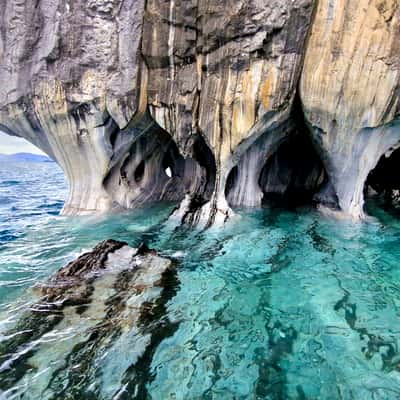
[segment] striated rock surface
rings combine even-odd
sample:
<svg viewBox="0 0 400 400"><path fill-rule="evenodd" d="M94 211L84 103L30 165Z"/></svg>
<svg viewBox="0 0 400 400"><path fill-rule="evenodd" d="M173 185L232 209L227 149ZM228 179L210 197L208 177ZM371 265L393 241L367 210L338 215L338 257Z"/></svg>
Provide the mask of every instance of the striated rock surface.
<svg viewBox="0 0 400 400"><path fill-rule="evenodd" d="M347 2L332 0L320 0L318 5L308 44L301 82L301 97L306 118L310 125L313 138L323 160L329 176L329 182L320 196L322 203L333 206L356 218L363 218L363 196L364 186L368 176L383 155L389 156L396 147L400 146L400 125L398 120L400 108L400 10L398 2L394 0L374 0L370 1L358 0Z"/></svg>
<svg viewBox="0 0 400 400"><path fill-rule="evenodd" d="M168 320L165 315L165 304L174 294L178 284L172 261L159 256L156 252L143 245L135 249L122 242L110 240L101 243L92 250L61 269L46 283L37 289L39 298L22 316L15 326L5 333L0 343L0 397L27 399L127 398L128 393L136 393L138 397L145 398L145 377L149 372L151 357L156 346L175 331L177 324ZM107 382L106 389L100 389L103 380ZM126 342L130 347L127 353ZM35 386L30 385L34 378ZM104 361L102 367L98 360Z"/></svg>
<svg viewBox="0 0 400 400"><path fill-rule="evenodd" d="M197 192L197 197L207 201L199 217L211 223L215 220L224 220L230 212L224 195L229 173L249 147L261 136L274 135L278 127L288 121L300 71L305 41L312 14L313 4L310 0L238 1L221 2L200 0L187 2L173 1L168 2L154 1L147 2L143 38L143 55L149 68L148 101L152 115L159 125L172 134L184 154L192 155L201 163L201 154L193 154L192 140L201 140L211 151L215 164L207 173L215 175L215 187L210 197ZM259 204L259 200L243 199L241 205ZM257 181L257 170L248 170L246 174ZM273 145L275 139L264 139Z"/></svg>
<svg viewBox="0 0 400 400"><path fill-rule="evenodd" d="M202 207L196 218L211 224L216 218L223 219L230 213L224 194L228 175L248 148L262 135L269 135L288 120L300 71L306 37L314 6L311 0L233 1L228 4L215 1L108 1L39 1L36 5L24 0L7 0L1 15L1 44L0 83L3 89L0 99L0 125L5 132L27 138L54 158L64 170L71 185L70 196L63 213L70 214L121 207L134 207L148 201L166 200L181 200L187 193L196 205L189 208L194 211ZM242 205L259 203L245 200Z"/></svg>
<svg viewBox="0 0 400 400"><path fill-rule="evenodd" d="M399 11L396 0L356 0L352 3L338 0L234 0L222 2L215 0L105 0L40 0L34 3L27 0L6 0L0 12L0 130L26 138L55 159L63 169L70 183L70 195L62 212L69 214L137 207L145 203L162 200L183 201L176 214L181 221L206 225L227 219L235 206L260 206L267 193L276 193L319 192L316 199L323 204L358 218L363 216L363 190L368 176L383 154L390 154L399 144ZM285 142L295 146L294 133L305 140L304 154L314 154L313 145L323 162L323 168L317 159L299 175L295 172L302 164L287 161L278 150ZM301 123L303 110L307 126ZM314 143L307 141L310 132ZM325 183L320 191L322 176Z"/></svg>

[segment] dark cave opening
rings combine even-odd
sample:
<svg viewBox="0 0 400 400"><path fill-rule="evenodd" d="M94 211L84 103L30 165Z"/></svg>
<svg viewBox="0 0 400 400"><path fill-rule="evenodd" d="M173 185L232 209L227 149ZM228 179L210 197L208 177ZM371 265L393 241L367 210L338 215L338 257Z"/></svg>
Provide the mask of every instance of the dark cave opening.
<svg viewBox="0 0 400 400"><path fill-rule="evenodd" d="M193 145L192 152L192 156L194 160L198 163L202 170L202 175L199 184L199 188L196 192L197 198L198 203L204 203L211 199L215 187L216 179L216 164L214 155L202 136L198 135Z"/></svg>
<svg viewBox="0 0 400 400"><path fill-rule="evenodd" d="M143 179L145 171L145 163L143 159L136 168L134 172L134 178L136 183L138 183Z"/></svg>
<svg viewBox="0 0 400 400"><path fill-rule="evenodd" d="M180 216L181 222L192 226L199 217L198 211L211 200L215 189L217 169L214 155L203 136L199 133L192 138L188 147L188 156L185 160L185 174L184 179L186 190L186 195L185 200L176 210Z"/></svg>
<svg viewBox="0 0 400 400"><path fill-rule="evenodd" d="M396 212L396 215L400 216L400 175L398 172L400 169L400 148L398 148L389 155L385 154L381 157L377 165L369 174L364 187L364 196L367 201L373 199L378 200L378 204L386 210Z"/></svg>
<svg viewBox="0 0 400 400"><path fill-rule="evenodd" d="M194 203L202 205L211 199L215 184L216 168L214 157L210 149L200 135L193 140L189 153L186 159L182 154L172 136L158 125L154 123L152 128L143 135L138 134L138 127L133 127L123 132L123 138L120 134L114 142L120 143L114 147L114 158L113 166L103 182L105 188L108 193L112 193L115 207L134 208L147 203L162 201L181 202L187 193L191 194Z"/></svg>
<svg viewBox="0 0 400 400"><path fill-rule="evenodd" d="M304 205L310 205L315 202L314 198L321 188L327 182L327 176L324 166L308 132L301 112L295 112L298 108L293 111L292 119L277 127L264 133L247 149L236 166L232 168L227 178L225 189L225 196L231 208L240 207L253 207L268 206L284 208L293 208Z"/></svg>
<svg viewBox="0 0 400 400"><path fill-rule="evenodd" d="M319 190L324 182L326 176L324 167L307 133L303 133L303 131L297 131L288 138L266 162L261 172L259 179L259 185L263 193L262 203L270 205L284 207L294 207L312 204L315 195Z"/></svg>
<svg viewBox="0 0 400 400"><path fill-rule="evenodd" d="M260 135L242 155L237 165L232 168L227 178L225 189L225 196L231 208L240 207L254 207L267 206L289 208L305 205L313 205L318 201L317 197L322 187L329 186L329 179L322 160L315 144L312 140L304 115L298 94L295 98L291 112L290 118L277 125L272 126Z"/></svg>
<svg viewBox="0 0 400 400"><path fill-rule="evenodd" d="M116 160L104 181L104 186L108 193L112 193L116 206L121 206L125 208L135 208L143 204L160 201L179 201L184 197L185 191L184 183L185 161L172 137L166 131L155 125L146 135L138 135L136 130L124 132L123 145L117 146L114 156Z"/></svg>

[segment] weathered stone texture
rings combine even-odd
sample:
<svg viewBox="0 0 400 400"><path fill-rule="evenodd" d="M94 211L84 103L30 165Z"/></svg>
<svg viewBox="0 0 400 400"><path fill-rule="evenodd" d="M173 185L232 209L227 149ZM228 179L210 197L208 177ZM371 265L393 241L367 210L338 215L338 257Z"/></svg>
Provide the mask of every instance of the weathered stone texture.
<svg viewBox="0 0 400 400"><path fill-rule="evenodd" d="M208 224L225 220L231 213L226 197L228 177L237 176L237 182L229 181L231 205L252 206L261 204L265 190L260 183L261 172L281 143L289 139L300 114L300 101L294 102L301 74L300 99L308 126L326 170L325 186L317 198L324 204L336 207L355 217L362 217L363 189L365 180L382 155L398 146L400 133L396 122L399 112L399 7L395 0L319 0L231 0L222 2L217 0L36 0L5 0L0 12L0 127L8 133L26 138L57 160L70 180L71 192L63 212L73 214L122 207L135 207L148 201L186 199L181 208L181 218Z"/></svg>
<svg viewBox="0 0 400 400"><path fill-rule="evenodd" d="M400 144L400 128L395 122L399 115L400 99L400 9L397 0L357 0L351 1L324 0L319 1L307 49L301 83L301 96L306 117L312 128L312 133L325 161L333 191L337 195L339 208L354 217L358 218L363 216L363 187L368 174L377 164L381 156Z"/></svg>
<svg viewBox="0 0 400 400"><path fill-rule="evenodd" d="M223 220L228 210L224 194L228 174L251 144L276 124L283 123L288 117L292 104L300 71L305 41L313 10L311 1L247 1L213 2L200 0L187 2L175 1L168 2L148 1L146 10L143 39L143 54L149 69L148 100L152 114L157 123L172 134L183 154L192 154L190 143L194 135L200 135L211 150L216 162L216 185L213 196L202 218L210 218L210 224L216 216L212 213L221 211Z"/></svg>

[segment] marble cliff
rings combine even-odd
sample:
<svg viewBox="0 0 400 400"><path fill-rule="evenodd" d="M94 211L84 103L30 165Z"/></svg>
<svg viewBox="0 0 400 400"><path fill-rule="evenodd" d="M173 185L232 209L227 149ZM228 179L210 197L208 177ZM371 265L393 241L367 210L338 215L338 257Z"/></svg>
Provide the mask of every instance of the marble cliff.
<svg viewBox="0 0 400 400"><path fill-rule="evenodd" d="M133 208L149 202L167 200L182 202L175 215L184 222L210 224L227 219L236 206L257 206L270 196L313 200L322 206L358 219L364 217L364 196L368 188L391 195L400 187L399 179L393 169L399 156L396 150L400 145L400 7L395 0L84 0L3 0L0 10L0 130L25 138L54 158L63 169L70 183L70 194L63 211L66 215L122 208ZM394 157L390 163L385 163L385 157Z"/></svg>

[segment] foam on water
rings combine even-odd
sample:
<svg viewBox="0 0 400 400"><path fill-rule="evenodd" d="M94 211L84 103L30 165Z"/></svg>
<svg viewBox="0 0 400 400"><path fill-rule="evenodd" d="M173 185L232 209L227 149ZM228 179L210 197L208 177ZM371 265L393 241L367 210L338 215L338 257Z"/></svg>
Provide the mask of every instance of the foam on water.
<svg viewBox="0 0 400 400"><path fill-rule="evenodd" d="M0 273L1 331L12 324L33 296L30 289L80 253L105 238L124 240L136 247L142 240L162 253L179 259L179 288L167 306L168 319L177 325L174 332L163 339L154 351L146 381L147 399L400 399L400 267L399 220L373 203L369 207L378 220L367 224L358 224L330 219L310 209L293 211L274 209L244 210L223 229L214 228L204 232L170 228L165 222L174 205L165 204L116 215L70 218L57 216L66 195L66 187L61 172L52 164L2 165L0 171ZM132 332L120 337L114 349L97 362L102 373L92 385L99 387L100 398L109 399L117 391L122 398L135 398L133 393L123 392L130 385L118 381L111 371L128 368L129 350L136 335ZM21 391L37 393L48 371L33 377L13 398L21 398ZM61 326L53 335L74 342L70 326ZM43 339L50 350L54 336ZM54 354L62 358L63 347L59 346Z"/></svg>

